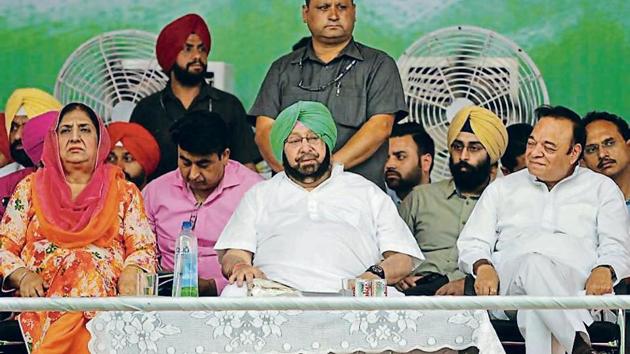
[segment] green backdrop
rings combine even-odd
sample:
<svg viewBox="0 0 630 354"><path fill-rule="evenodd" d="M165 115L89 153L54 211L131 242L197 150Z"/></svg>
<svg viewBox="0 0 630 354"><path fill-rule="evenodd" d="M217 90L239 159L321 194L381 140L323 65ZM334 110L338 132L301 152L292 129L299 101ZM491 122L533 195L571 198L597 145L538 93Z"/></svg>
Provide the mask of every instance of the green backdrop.
<svg viewBox="0 0 630 354"><path fill-rule="evenodd" d="M357 25L354 38L364 43L384 50L396 58L419 37L439 28L461 24L479 26L496 31L510 38L527 51L542 73L548 89L551 103L566 105L581 114L593 109L612 111L628 118L629 103L625 96L629 81L630 33L630 0L467 0L357 0ZM164 0L144 1L122 0L0 0L0 108L14 88L32 86L52 91L57 74L68 55L83 42L100 33L119 29L134 28L158 33L162 26L178 16L195 11L205 18L210 26L213 38L210 60L230 62L235 70L235 94L240 97L246 107L250 107L266 71L273 60L288 51L293 43L308 32L300 17L301 0Z"/></svg>

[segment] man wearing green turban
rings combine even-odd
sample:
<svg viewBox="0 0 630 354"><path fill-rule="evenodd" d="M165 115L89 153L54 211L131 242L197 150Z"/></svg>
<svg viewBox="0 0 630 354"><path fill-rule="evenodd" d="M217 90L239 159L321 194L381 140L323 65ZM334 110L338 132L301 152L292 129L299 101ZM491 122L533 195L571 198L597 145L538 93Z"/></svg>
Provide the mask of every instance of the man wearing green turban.
<svg viewBox="0 0 630 354"><path fill-rule="evenodd" d="M300 101L284 109L274 122L270 136L272 149L277 160L283 161L282 154L284 146L284 142L298 122L299 122L311 130L321 138L326 144L330 152L334 149L337 136L337 131L334 120L326 106L319 102L307 101Z"/></svg>
<svg viewBox="0 0 630 354"><path fill-rule="evenodd" d="M343 278L382 279L393 286L419 264L423 257L411 233L400 217L391 199L376 185L360 175L345 171L340 164L332 165L330 157L337 137L336 126L328 109L322 103L298 101L281 112L274 122L270 135L273 154L284 165L284 171L277 174L271 179L255 186L247 192L215 245L220 254L223 273L232 285L225 288L222 296L242 295L247 291L242 282L252 282L254 278L264 278L287 285L297 290L311 292L339 292Z"/></svg>
<svg viewBox="0 0 630 354"><path fill-rule="evenodd" d="M292 179L306 188L311 188L328 177L331 167L330 156L335 146L337 131L335 124L330 112L322 103L310 101L298 101L281 112L274 123L270 135L272 150L277 160L282 162L287 175ZM312 147L325 145L325 151L318 151ZM316 142L316 144L301 144L305 138L307 142ZM288 156L285 152L285 144L287 148Z"/></svg>

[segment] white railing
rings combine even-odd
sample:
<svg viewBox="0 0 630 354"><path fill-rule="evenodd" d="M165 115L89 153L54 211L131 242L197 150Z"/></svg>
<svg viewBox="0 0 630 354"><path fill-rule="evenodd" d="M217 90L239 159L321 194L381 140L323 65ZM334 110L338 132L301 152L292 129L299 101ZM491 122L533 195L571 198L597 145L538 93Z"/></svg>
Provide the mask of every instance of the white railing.
<svg viewBox="0 0 630 354"><path fill-rule="evenodd" d="M225 311L248 310L305 310L310 311L327 310L445 310L486 309L490 310L543 309L630 309L630 295L611 296L536 297L526 296L489 296L393 297L386 298L370 297L366 298L354 297L278 297L256 298L211 298L130 297L76 298L0 298L0 311L42 311L46 310L67 311Z"/></svg>

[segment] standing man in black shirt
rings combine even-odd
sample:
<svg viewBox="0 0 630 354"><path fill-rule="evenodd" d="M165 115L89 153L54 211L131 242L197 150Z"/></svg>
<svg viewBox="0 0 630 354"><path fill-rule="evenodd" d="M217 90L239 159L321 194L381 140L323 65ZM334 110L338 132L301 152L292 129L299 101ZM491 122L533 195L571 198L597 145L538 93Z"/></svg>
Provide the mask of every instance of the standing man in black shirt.
<svg viewBox="0 0 630 354"><path fill-rule="evenodd" d="M338 132L337 147L333 153L333 161L344 164L345 169L362 175L383 188L384 184L382 170L387 158L388 148L387 141L394 123L406 115L406 106L400 77L394 60L384 52L366 46L354 41L352 36L355 20L355 3L351 0L307 0L302 8L302 17L313 37L308 44L276 60L267 73L250 114L256 116L256 142L264 158L274 171L282 171L282 164L274 158L270 148L269 135L275 117L285 108L298 101L319 101L327 106L336 122Z"/></svg>
<svg viewBox="0 0 630 354"><path fill-rule="evenodd" d="M139 123L152 133L158 142L162 155L160 162L151 179L177 168L177 148L171 140L169 130L173 123L183 117L187 112L205 110L218 113L230 129L230 149L232 158L255 170L255 164L260 158L251 127L248 125L246 113L241 102L235 96L210 86L205 81L207 61L211 43L211 37L205 21L197 14L188 14L168 24L159 34L156 45L156 54L160 67L169 75L170 80L164 89L141 100L132 113L131 122Z"/></svg>

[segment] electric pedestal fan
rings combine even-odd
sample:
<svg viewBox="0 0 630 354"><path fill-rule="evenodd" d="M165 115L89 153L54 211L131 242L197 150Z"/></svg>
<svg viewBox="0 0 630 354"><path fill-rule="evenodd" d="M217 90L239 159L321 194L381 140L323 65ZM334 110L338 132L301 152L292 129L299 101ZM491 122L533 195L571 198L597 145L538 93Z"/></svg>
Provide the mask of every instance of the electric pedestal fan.
<svg viewBox="0 0 630 354"><path fill-rule="evenodd" d="M121 30L101 34L84 43L71 54L64 64L58 75L55 86L54 94L62 103L77 102L82 102L93 108L100 117L107 123L113 120L128 120L136 103L141 99L164 88L169 78L163 73L157 62L154 51L156 38L154 34L137 30Z"/></svg>
<svg viewBox="0 0 630 354"><path fill-rule="evenodd" d="M450 122L459 109L469 105L477 105L491 110L503 120L506 126L517 123L535 123L534 109L549 102L546 86L540 73L534 63L524 51L509 39L493 31L473 26L454 26L432 32L419 39L405 51L397 61L402 80L409 112L408 120L421 123L435 142L435 159L432 180L437 181L450 177L448 162L449 157L446 136Z"/></svg>

